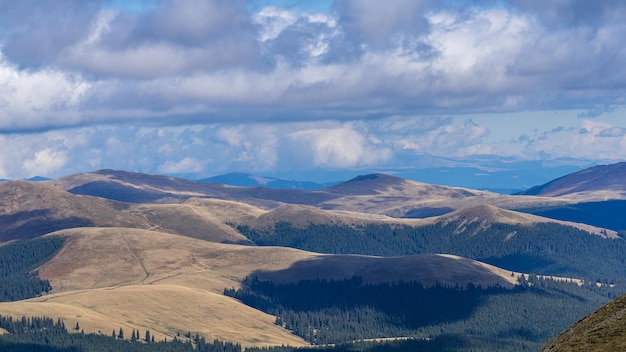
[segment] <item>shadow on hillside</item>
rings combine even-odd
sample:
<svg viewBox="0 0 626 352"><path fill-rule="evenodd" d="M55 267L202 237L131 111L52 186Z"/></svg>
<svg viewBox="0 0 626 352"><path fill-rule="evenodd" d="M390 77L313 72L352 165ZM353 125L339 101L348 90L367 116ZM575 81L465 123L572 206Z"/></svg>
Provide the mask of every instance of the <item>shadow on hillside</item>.
<svg viewBox="0 0 626 352"><path fill-rule="evenodd" d="M369 323L376 321L384 325L405 329L412 329L435 324L449 323L469 318L484 301L487 296L513 293L513 290L498 286L484 288L470 283L465 286L442 284L432 279L428 284L418 281L402 281L402 276L389 277L387 283L379 277L372 281L372 271L355 269L356 261L340 267L336 261L328 260L307 260L296 263L288 269L276 271L256 271L245 280L243 289L228 294L255 308L274 314L287 311L297 315L305 314L314 320L331 316L339 321L343 319L355 319ZM349 274L364 272L365 276ZM382 268L382 272L389 274L386 268ZM415 266L412 270L421 270Z"/></svg>
<svg viewBox="0 0 626 352"><path fill-rule="evenodd" d="M70 228L95 226L93 222L87 219L76 217L59 218L50 210L32 210L9 215L0 215L0 242L15 240L23 240L35 238L51 232Z"/></svg>

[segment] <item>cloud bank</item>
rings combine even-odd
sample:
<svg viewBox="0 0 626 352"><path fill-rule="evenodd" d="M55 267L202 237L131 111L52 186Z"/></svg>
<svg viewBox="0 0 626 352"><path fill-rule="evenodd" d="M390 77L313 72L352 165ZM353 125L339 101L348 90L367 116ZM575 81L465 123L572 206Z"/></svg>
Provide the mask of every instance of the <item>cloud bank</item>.
<svg viewBox="0 0 626 352"><path fill-rule="evenodd" d="M587 149L605 159L623 159L625 125L616 119L626 102L626 50L622 39L626 37L626 4L621 1L564 0L560 2L475 0L456 1L400 0L390 5L375 0L336 0L324 12L312 7L286 7L270 1L258 8L247 1L189 0L133 1L24 0L18 3L0 0L0 138L16 145L14 157L4 152L0 165L0 177L22 177L35 173L53 175L86 167L114 167L153 172L207 174L225 164L231 169L266 170L304 165L333 168L404 164L412 156L428 153L453 157L504 153L525 157L587 157ZM501 132L464 115L484 114L499 119L521 112L556 111L576 112L560 132L542 131L495 143L493 136ZM133 160L117 161L114 155L130 155ZM567 141L567 148L553 146Z"/></svg>

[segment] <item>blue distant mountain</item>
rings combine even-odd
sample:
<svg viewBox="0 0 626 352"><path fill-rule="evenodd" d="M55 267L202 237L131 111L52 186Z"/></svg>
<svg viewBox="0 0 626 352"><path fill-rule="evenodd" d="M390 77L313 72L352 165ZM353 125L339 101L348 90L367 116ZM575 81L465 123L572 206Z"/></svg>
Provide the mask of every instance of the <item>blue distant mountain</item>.
<svg viewBox="0 0 626 352"><path fill-rule="evenodd" d="M27 181L35 182L48 181L52 179L40 176L36 176L32 177L25 180Z"/></svg>
<svg viewBox="0 0 626 352"><path fill-rule="evenodd" d="M219 183L227 185L246 187L262 187L278 189L318 190L337 184L339 182L331 183L319 183L308 181L299 181L288 179L269 177L263 177L245 173L239 173L235 172L198 180L198 182L211 183Z"/></svg>

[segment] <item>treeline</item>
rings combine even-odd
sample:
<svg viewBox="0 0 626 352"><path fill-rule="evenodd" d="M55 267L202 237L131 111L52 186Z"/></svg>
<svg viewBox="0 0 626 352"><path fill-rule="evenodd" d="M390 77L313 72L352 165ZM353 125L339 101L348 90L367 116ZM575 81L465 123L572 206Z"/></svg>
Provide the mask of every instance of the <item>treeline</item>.
<svg viewBox="0 0 626 352"><path fill-rule="evenodd" d="M317 346L313 351L318 352L429 352L456 352L465 351L469 352L486 351L515 352L527 351L531 350L524 344L517 341L501 341L493 339L485 339L459 334L443 334L435 337L426 339L420 338L404 338L392 340L374 341L358 341L330 346ZM276 347L247 348L245 352L294 352L311 351L311 347L300 347L278 346Z"/></svg>
<svg viewBox="0 0 626 352"><path fill-rule="evenodd" d="M347 280L310 280L293 283L278 284L253 278L246 279L240 289L228 289L223 293L241 300L246 304L276 316L276 324L291 330L295 334L314 344L340 343L375 338L404 336L430 338L445 335L461 335L469 337L465 342L472 348L485 344L492 346L500 344L517 347L508 350L538 349L545 341L609 301L616 293L606 286L584 285L529 275L514 289L506 289L499 287L483 288L471 286L467 288L440 286L426 287L416 282L389 284L365 284L357 277Z"/></svg>
<svg viewBox="0 0 626 352"><path fill-rule="evenodd" d="M131 352L142 352L146 351L155 352L241 352L243 348L238 344L218 341L208 342L202 337L196 336L190 339L183 340L175 338L169 341L162 341L154 342L148 331L142 340L139 331L133 330L131 339L124 339L122 328L117 335L114 331L113 336L106 336L101 334L69 333L63 321L44 317L38 317L14 319L10 317L0 316L0 327L8 332L0 336L0 351L40 351L63 352L93 352L108 351Z"/></svg>
<svg viewBox="0 0 626 352"><path fill-rule="evenodd" d="M303 228L293 227L289 222L277 222L272 230L260 230L246 226L236 228L256 244L283 246L330 254L358 254L388 256L448 253L482 261L513 271L530 272L546 275L578 277L603 282L626 281L626 241L601 238L576 228L553 223L538 223L531 226L524 226L509 224L492 224L485 228L477 222L464 225L462 233L458 231L459 223L436 223L423 226L414 226L391 224L371 224L363 226L328 225L310 225Z"/></svg>
<svg viewBox="0 0 626 352"><path fill-rule="evenodd" d="M61 249L64 243L64 239L59 237L48 237L16 242L5 246L0 247L0 301L13 301L31 298L49 292L51 288L50 283L46 280L41 280L33 270L47 261Z"/></svg>

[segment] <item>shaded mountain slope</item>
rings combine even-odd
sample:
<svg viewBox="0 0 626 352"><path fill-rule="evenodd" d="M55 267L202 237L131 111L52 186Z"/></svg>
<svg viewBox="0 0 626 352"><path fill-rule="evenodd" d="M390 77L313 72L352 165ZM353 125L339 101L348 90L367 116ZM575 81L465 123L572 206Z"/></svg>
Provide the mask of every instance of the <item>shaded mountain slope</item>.
<svg viewBox="0 0 626 352"><path fill-rule="evenodd" d="M2 202L0 206L0 243L13 240L34 238L47 233L66 228L93 226L118 226L142 228L148 228L149 224L142 219L116 209L116 204L105 199L75 195L64 191L42 182L12 181L0 183L0 198Z"/></svg>
<svg viewBox="0 0 626 352"><path fill-rule="evenodd" d="M565 331L552 339L545 344L541 351L544 352L591 352L622 351L626 351L626 294L602 307L593 313L585 317Z"/></svg>
<svg viewBox="0 0 626 352"><path fill-rule="evenodd" d="M525 195L533 195L554 197L563 196L573 196L577 194L582 197L594 197L602 199L622 199L626 197L626 162L607 165L600 165L576 172L562 177L542 185L531 188L521 193Z"/></svg>

